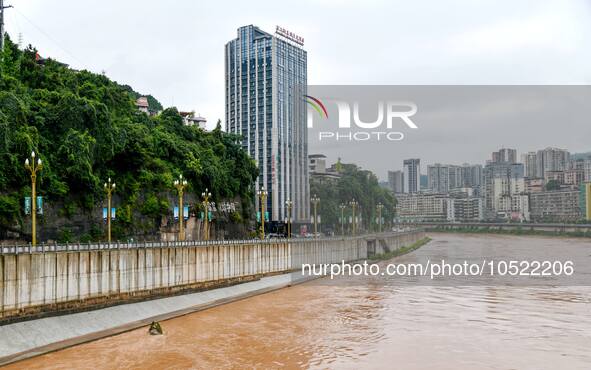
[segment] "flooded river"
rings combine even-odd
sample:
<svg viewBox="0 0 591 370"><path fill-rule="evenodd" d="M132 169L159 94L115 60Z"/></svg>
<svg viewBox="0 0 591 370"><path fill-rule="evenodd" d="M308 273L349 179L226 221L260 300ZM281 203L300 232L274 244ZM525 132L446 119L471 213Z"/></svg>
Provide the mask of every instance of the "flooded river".
<svg viewBox="0 0 591 370"><path fill-rule="evenodd" d="M126 368L132 369L237 368L251 368L424 369L591 369L591 288L587 286L434 286L386 283L382 277L350 277L332 280L325 278L162 322L165 335L151 337L144 328L19 362L7 367L14 369L99 369ZM441 234L434 234L431 242L417 251L392 261L412 260L418 256L452 254L457 250L493 254L509 245L518 250L538 250L542 244L554 248L576 248L584 256L591 257L591 242L585 239Z"/></svg>

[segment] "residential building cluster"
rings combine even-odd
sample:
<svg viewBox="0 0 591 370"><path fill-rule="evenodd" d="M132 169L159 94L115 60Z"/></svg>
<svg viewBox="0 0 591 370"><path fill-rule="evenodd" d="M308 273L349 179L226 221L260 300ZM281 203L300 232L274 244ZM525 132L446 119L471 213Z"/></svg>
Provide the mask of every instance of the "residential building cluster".
<svg viewBox="0 0 591 370"><path fill-rule="evenodd" d="M460 165L434 163L426 167L427 182L425 187L420 187L421 166L420 159L416 158L403 160L403 170L388 171L388 187L398 198L397 217L402 221L428 222L433 221L464 222L493 221L543 222L574 222L591 219L591 155L571 155L568 150L549 147L541 150L523 153L519 162L516 149L504 148L492 153L490 159L484 165L467 163Z"/></svg>

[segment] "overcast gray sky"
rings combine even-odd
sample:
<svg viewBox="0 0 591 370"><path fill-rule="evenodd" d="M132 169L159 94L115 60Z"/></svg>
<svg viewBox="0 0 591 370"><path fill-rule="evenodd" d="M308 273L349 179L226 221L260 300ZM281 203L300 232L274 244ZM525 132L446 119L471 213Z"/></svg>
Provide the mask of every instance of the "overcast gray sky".
<svg viewBox="0 0 591 370"><path fill-rule="evenodd" d="M56 58L78 68L85 68L95 72L104 71L111 79L133 86L138 92L154 94L165 106L175 105L182 110L195 110L208 119L210 126L224 116L223 44L236 36L236 30L240 25L254 24L272 33L278 24L304 37L308 58L308 81L310 85L334 84L590 84L591 77L591 2L584 0L469 0L342 1L336 0L286 2L278 1L190 1L186 0L80 1L4 0L16 8L7 11L7 30L15 40L21 32L25 44L34 44L42 55ZM485 148L482 161L489 151Z"/></svg>

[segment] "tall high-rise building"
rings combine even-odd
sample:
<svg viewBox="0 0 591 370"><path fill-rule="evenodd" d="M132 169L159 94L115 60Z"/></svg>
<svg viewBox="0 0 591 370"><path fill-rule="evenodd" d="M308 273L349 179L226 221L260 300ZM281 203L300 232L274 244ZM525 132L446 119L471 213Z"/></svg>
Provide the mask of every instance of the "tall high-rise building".
<svg viewBox="0 0 591 370"><path fill-rule="evenodd" d="M450 189L450 166L442 165L437 163L437 164L427 166L428 187L432 192L439 193L448 193Z"/></svg>
<svg viewBox="0 0 591 370"><path fill-rule="evenodd" d="M481 186L482 180L482 174L483 170L482 165L471 165L467 163L462 165L461 172L462 183L461 187L472 188L477 188Z"/></svg>
<svg viewBox="0 0 591 370"><path fill-rule="evenodd" d="M543 177L538 175L537 158L537 152L528 152L523 154L522 155L522 162L524 165L525 177L532 179L532 178L536 178Z"/></svg>
<svg viewBox="0 0 591 370"><path fill-rule="evenodd" d="M563 171L567 169L570 161L570 154L567 150L556 148L549 147L544 149L537 152L537 164L536 166L538 174L538 177L545 177L546 171Z"/></svg>
<svg viewBox="0 0 591 370"><path fill-rule="evenodd" d="M413 159L407 159L403 161L404 183L404 193L416 193L420 191L420 159L417 158Z"/></svg>
<svg viewBox="0 0 591 370"><path fill-rule="evenodd" d="M492 154L492 162L495 163L516 163L517 154L516 153L516 149L502 148L498 150L500 151L494 152Z"/></svg>
<svg viewBox="0 0 591 370"><path fill-rule="evenodd" d="M276 34L266 33L254 25L239 27L237 38L228 42L225 49L226 131L242 136L242 146L257 163L260 175L256 183L256 189L265 188L268 192L266 209L270 212L270 220L285 220L287 211L286 200L293 200L292 217L301 222L309 220L308 144L307 137L306 107L304 97L307 92L307 53L302 47L301 38L295 37L279 28Z"/></svg>
<svg viewBox="0 0 591 370"><path fill-rule="evenodd" d="M463 187L462 176L462 168L461 166L453 165L448 165L448 179L449 189L455 189Z"/></svg>
<svg viewBox="0 0 591 370"><path fill-rule="evenodd" d="M404 175L402 171L398 170L396 171L388 171L388 183L390 190L391 190L396 194L405 192L404 191Z"/></svg>

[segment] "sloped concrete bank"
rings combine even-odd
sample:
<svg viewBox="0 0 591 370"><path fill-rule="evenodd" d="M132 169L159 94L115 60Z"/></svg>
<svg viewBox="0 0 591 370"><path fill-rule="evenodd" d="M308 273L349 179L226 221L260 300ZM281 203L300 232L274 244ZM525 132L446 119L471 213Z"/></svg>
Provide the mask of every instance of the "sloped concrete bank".
<svg viewBox="0 0 591 370"><path fill-rule="evenodd" d="M189 294L109 307L96 310L14 323L0 327L0 366L31 357L124 332L148 325L153 321L160 321L202 310L304 282L313 278L302 276L300 271L285 274L266 277L259 280L223 288Z"/></svg>

